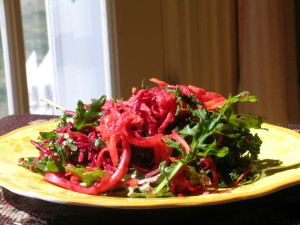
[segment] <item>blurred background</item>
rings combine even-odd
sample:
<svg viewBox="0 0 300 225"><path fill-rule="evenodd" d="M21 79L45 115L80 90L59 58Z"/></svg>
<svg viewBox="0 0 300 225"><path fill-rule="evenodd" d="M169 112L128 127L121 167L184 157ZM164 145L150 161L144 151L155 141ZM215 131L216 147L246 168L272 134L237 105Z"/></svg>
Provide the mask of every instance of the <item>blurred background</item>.
<svg viewBox="0 0 300 225"><path fill-rule="evenodd" d="M149 85L148 79L154 77L172 84L191 84L226 96L247 90L260 99L260 103L242 104L237 107L238 111L264 115L269 123L300 123L300 1L293 0L120 0L0 0L1 27L0 52L0 117L18 113L49 114L61 114L57 110L40 101L44 97L73 110L79 98L86 103L105 94L110 98L128 98L131 94L131 87L141 87L143 80Z"/></svg>

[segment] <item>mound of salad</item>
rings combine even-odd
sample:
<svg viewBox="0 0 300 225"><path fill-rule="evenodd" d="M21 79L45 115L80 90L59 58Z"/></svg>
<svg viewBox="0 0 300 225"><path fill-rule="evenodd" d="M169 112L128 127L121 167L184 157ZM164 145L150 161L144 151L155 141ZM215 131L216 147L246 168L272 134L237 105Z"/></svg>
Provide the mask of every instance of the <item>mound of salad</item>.
<svg viewBox="0 0 300 225"><path fill-rule="evenodd" d="M128 197L157 197L198 195L214 193L219 193L246 182L253 182L258 172L256 168L258 156L262 142L258 135L250 131L254 129L262 129L261 125L265 120L263 116L248 114L236 113L232 105L239 102L258 102L257 97L251 95L247 92L243 92L235 96L230 95L227 99L220 95L194 86L176 85L170 85L153 77L151 81L157 84L156 88L133 88L131 97L127 100L107 100L105 96L92 100L90 104L85 104L79 100L77 106L76 111L64 110L62 115L58 120L57 128L48 132L40 132L37 141L30 141L39 152L39 156L19 159L19 165L44 175L45 181L73 191L93 195L123 196Z"/></svg>

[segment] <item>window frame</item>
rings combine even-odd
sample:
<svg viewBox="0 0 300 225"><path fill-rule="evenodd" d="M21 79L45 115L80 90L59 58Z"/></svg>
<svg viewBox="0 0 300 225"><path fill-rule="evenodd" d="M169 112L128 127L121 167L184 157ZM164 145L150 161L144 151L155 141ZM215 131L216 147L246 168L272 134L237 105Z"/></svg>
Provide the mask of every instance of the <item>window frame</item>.
<svg viewBox="0 0 300 225"><path fill-rule="evenodd" d="M23 37L22 22L20 4L19 0L0 0L1 28L2 42L3 46L4 62L7 92L8 114L14 114L29 113L29 105L27 84L26 75L26 64Z"/></svg>

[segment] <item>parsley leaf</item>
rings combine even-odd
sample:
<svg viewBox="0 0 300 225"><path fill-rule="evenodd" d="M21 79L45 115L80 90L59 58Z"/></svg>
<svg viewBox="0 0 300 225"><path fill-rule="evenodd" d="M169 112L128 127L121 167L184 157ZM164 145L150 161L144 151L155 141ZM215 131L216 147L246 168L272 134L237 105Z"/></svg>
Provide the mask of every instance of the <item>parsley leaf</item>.
<svg viewBox="0 0 300 225"><path fill-rule="evenodd" d="M34 162L36 158L34 157L29 157L24 159L22 166L26 167L24 168L29 168L29 166L33 166L37 168L36 172L44 173L45 172L58 172L61 170L61 166L55 161L53 159L50 155L49 157L44 157L39 160L36 162Z"/></svg>
<svg viewBox="0 0 300 225"><path fill-rule="evenodd" d="M71 166L66 166L65 169L75 175L79 177L82 181L81 186L88 187L92 186L94 183L100 181L102 177L106 177L107 175L107 173L97 168L95 168L91 171L88 171L84 168L78 168Z"/></svg>
<svg viewBox="0 0 300 225"><path fill-rule="evenodd" d="M102 96L98 99L95 99L88 107L87 109L81 100L78 101L76 111L76 115L74 119L74 129L75 127L78 131L79 130L85 126L89 125L93 125L96 120L102 115L101 108L104 104L106 100L106 96Z"/></svg>

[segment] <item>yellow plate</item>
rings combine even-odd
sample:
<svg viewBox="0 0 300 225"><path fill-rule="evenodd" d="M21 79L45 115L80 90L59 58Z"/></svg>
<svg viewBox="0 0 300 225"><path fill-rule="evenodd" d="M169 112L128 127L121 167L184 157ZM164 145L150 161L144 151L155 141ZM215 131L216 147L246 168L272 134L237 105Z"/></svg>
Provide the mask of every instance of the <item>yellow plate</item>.
<svg viewBox="0 0 300 225"><path fill-rule="evenodd" d="M259 180L250 184L240 186L234 189L229 193L214 194L188 197L152 198L148 199L137 199L103 196L94 196L82 194L67 190L51 184L43 180L43 176L34 173L17 165L19 157L37 156L38 152L30 143L31 139L35 140L38 136L38 131L50 131L56 126L57 122L52 121L48 122L24 127L0 137L0 185L13 192L22 195L58 203L119 208L148 208L171 207L218 204L262 196L292 185L300 183L300 134L287 129L267 124L263 124L269 131L261 130L256 131L263 141L260 157L260 165L263 174Z"/></svg>

